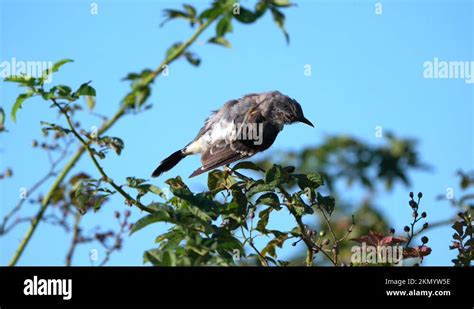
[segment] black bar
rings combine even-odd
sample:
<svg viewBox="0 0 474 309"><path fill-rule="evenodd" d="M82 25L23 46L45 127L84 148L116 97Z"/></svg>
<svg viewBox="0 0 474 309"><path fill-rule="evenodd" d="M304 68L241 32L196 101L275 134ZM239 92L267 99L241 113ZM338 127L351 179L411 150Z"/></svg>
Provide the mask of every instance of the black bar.
<svg viewBox="0 0 474 309"><path fill-rule="evenodd" d="M393 267L389 268L377 267L311 267L266 268L260 267L231 267L227 268L215 267L186 268L120 267L2 267L0 271L0 308L7 309L14 304L55 304L60 306L83 304L131 304L142 303L165 304L187 304L206 303L227 304L270 303L287 304L303 303L312 304L462 304L472 308L472 302L474 272L472 268L436 267ZM61 295L50 296L24 296L25 280L32 279L35 275L39 279L72 279L72 298L67 301ZM387 290L424 291L440 291L451 295L437 296L387 296ZM406 281L401 286L394 284L386 284L387 278L392 283ZM409 279L414 280L416 284L409 284Z"/></svg>

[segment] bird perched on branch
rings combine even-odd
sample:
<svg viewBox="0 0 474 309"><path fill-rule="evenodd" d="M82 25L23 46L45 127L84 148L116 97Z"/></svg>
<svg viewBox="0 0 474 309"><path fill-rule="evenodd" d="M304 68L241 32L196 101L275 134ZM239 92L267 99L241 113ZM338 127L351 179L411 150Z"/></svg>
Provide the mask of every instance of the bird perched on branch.
<svg viewBox="0 0 474 309"><path fill-rule="evenodd" d="M201 160L202 166L193 172L189 177L193 177L227 164L250 157L269 148L285 125L300 122L314 126L304 115L300 104L295 100L277 91L256 94L248 94L237 100L231 100L224 104L221 109L213 112L207 119L195 138L188 145L165 158L153 172L151 177L157 177L172 168L188 155L201 154Z"/></svg>

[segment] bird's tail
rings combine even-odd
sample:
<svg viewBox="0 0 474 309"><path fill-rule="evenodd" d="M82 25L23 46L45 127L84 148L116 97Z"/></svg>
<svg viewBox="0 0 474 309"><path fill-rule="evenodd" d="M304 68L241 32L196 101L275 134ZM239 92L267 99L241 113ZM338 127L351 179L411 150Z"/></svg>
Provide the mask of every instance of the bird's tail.
<svg viewBox="0 0 474 309"><path fill-rule="evenodd" d="M160 176L163 172L165 172L169 170L179 163L186 155L184 154L182 150L178 150L163 160L157 168L153 171L152 176L152 177L156 177Z"/></svg>

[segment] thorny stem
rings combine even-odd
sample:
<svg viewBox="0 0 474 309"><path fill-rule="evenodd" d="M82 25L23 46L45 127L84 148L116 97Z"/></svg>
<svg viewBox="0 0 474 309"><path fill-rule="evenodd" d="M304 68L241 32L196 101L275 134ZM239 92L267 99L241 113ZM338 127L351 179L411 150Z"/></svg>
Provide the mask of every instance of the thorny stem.
<svg viewBox="0 0 474 309"><path fill-rule="evenodd" d="M21 241L8 266L15 266L23 253L32 236L43 216L55 191L59 186L70 171L80 159L86 150L84 146L81 146L71 158L69 162L64 167L62 171L60 172L42 201L41 206L37 214L32 218L30 227ZM169 64L175 60L193 43L194 43L199 36L216 18L209 18L206 22L202 24L190 38L163 61L160 65L153 73L149 75L145 81L145 85L151 84L155 79ZM98 131L98 137L105 132L117 122L125 113L128 105L122 104L116 113L106 122L102 126Z"/></svg>

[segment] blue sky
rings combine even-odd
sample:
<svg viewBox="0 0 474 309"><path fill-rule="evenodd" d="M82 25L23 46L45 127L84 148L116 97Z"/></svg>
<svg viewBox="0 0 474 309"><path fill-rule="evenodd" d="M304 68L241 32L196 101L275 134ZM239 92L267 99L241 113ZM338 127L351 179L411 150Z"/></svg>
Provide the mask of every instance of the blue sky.
<svg viewBox="0 0 474 309"><path fill-rule="evenodd" d="M228 36L233 46L230 50L204 42L215 33L212 28L191 48L204 59L198 69L181 60L172 64L169 76L160 78L155 83L150 101L155 106L148 112L125 117L106 134L123 137L126 147L121 156L110 155L103 165L110 175L119 182L129 176L147 178L162 158L185 145L193 138L210 111L220 107L224 102L247 93L278 89L298 100L316 129L301 125L288 126L271 149L299 149L319 143L325 135L350 134L374 144L381 143L374 135L375 126L379 126L400 136L418 138L421 160L433 166L432 172L412 172L412 188L397 186L393 192L379 194L377 201L379 208L399 231L411 220L407 204L407 191L423 191L425 209L430 223L452 216L453 211L446 202L437 201L435 197L451 187L459 194L456 170L474 168L473 123L474 86L459 79L423 79L423 63L437 58L448 61L474 61L473 36L474 1L382 1L382 15L375 14L375 1L334 1L298 1L298 6L285 11L291 42L288 46L268 14L256 24L250 26L234 23L234 32ZM90 80L97 91L97 113L112 114L129 87L120 79L128 73L157 67L170 44L189 38L193 30L183 21L172 22L160 29L164 8L179 8L181 1L98 1L98 15L90 14L90 1L26 1L0 0L0 62L15 59L25 61L55 61L65 58L75 59L56 74L53 82L75 86ZM31 149L31 140L41 137L40 120L59 122L43 100L32 99L19 111L17 123L6 122L9 133L0 135L0 171L9 166L14 169L14 177L0 183L0 216L16 203L20 188L29 186L48 169L47 157L40 151ZM70 237L57 228L43 224L38 228L19 265L62 265ZM110 265L141 265L142 251L153 247L155 237L165 229L153 226L126 239L123 250L112 257ZM452 233L449 227L429 231L433 254L426 259L426 265L450 265L454 254L446 250ZM0 264L7 264L27 227L22 225L0 241ZM123 208L121 198L114 199L98 215L88 214L83 220L89 225L113 225L111 212ZM20 90L15 85L0 83L0 104L8 113ZM199 164L199 157L185 159L166 176L189 175ZM76 265L90 265L89 252L96 245L86 245L78 248L75 258ZM194 191L204 189L206 182L206 175L188 181ZM85 156L75 168L98 175ZM279 215L276 219L281 226L294 226L287 216ZM85 127L100 125L93 116L81 121ZM304 67L311 64L312 76L304 76ZM203 9L205 1L186 1ZM360 196L356 188L347 192L347 196ZM152 182L163 187L164 176ZM142 215L134 208L132 218L137 219ZM254 1L242 1L242 5L253 5ZM282 254L287 257L292 247Z"/></svg>

